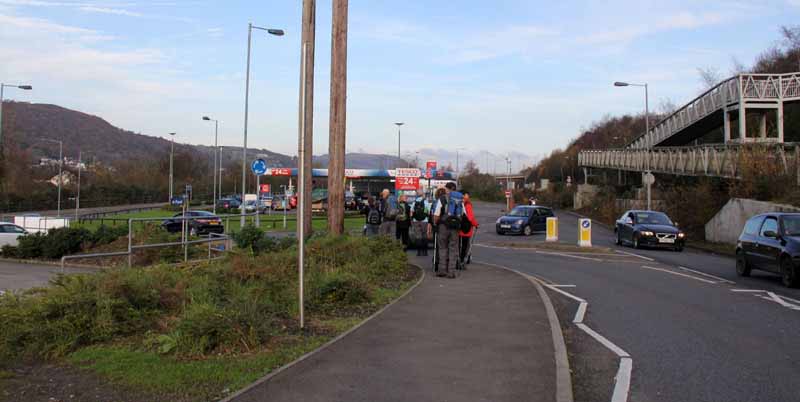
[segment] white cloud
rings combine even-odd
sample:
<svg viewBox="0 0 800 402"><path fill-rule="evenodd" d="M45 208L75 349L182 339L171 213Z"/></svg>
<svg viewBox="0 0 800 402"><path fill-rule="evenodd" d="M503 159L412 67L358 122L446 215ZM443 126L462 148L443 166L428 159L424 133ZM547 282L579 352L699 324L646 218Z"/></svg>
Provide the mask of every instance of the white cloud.
<svg viewBox="0 0 800 402"><path fill-rule="evenodd" d="M117 8L100 7L92 6L83 6L79 8L81 11L93 13L107 14L124 16L140 18L138 17L144 17L144 15L140 13L131 11L125 9Z"/></svg>

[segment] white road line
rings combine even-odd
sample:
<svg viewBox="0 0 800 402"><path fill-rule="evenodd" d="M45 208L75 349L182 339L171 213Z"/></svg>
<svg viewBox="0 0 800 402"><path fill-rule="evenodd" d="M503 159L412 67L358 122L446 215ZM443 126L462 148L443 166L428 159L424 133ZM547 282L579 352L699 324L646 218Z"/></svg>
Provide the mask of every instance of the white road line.
<svg viewBox="0 0 800 402"><path fill-rule="evenodd" d="M545 286L556 292L557 292L580 303L584 303L587 302L583 299L561 290L549 284L545 284Z"/></svg>
<svg viewBox="0 0 800 402"><path fill-rule="evenodd" d="M633 363L632 358L626 357L628 358L621 358L619 368L615 380L616 385L615 386L611 401L614 402L625 402L627 401L630 388L630 384L632 368Z"/></svg>
<svg viewBox="0 0 800 402"><path fill-rule="evenodd" d="M539 251L537 249L536 253L539 254L551 255L567 257L585 260L589 260L597 262L604 262L602 261L604 260L595 258L579 256L562 253L555 252Z"/></svg>
<svg viewBox="0 0 800 402"><path fill-rule="evenodd" d="M764 290L746 289L731 289L732 292L750 292L754 293L761 292L765 292Z"/></svg>
<svg viewBox="0 0 800 402"><path fill-rule="evenodd" d="M784 299L773 292L767 292L768 297L777 303L785 307L793 309L800 308L800 306L797 306L793 304L786 302Z"/></svg>
<svg viewBox="0 0 800 402"><path fill-rule="evenodd" d="M646 269L658 271L678 276L680 276L696 280L702 282L710 284L717 284L717 282L712 281L700 278L690 275L684 274L670 270L659 268L647 266L641 266L641 268Z"/></svg>
<svg viewBox="0 0 800 402"><path fill-rule="evenodd" d="M627 255L643 259L651 262L655 261L653 258L642 256L634 253L628 252L621 250L615 250L618 252Z"/></svg>
<svg viewBox="0 0 800 402"><path fill-rule="evenodd" d="M621 358L625 357L630 358L630 355L612 342L598 333L593 330L584 323L576 323L575 325L580 328L604 346L616 354Z"/></svg>
<svg viewBox="0 0 800 402"><path fill-rule="evenodd" d="M588 302L581 302L576 312L573 322L577 324L578 323L582 323L584 319L588 306Z"/></svg>
<svg viewBox="0 0 800 402"><path fill-rule="evenodd" d="M563 284L559 285L551 285L552 287L565 288L572 288L576 287L576 285L566 284Z"/></svg>
<svg viewBox="0 0 800 402"><path fill-rule="evenodd" d="M692 269L682 266L678 266L678 268L683 270L707 277L716 279L717 281L732 284L736 284L735 282L728 280L724 278L703 272Z"/></svg>

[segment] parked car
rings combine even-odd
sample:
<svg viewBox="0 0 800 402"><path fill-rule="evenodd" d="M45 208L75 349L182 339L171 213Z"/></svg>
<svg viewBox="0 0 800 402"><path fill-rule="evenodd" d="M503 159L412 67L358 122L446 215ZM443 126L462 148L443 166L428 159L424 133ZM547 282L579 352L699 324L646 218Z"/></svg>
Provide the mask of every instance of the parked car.
<svg viewBox="0 0 800 402"><path fill-rule="evenodd" d="M518 206L512 209L510 213L497 219L496 224L496 231L498 235L511 234L522 234L528 236L535 232L546 231L546 222L548 217L554 217L553 211L550 208L537 206Z"/></svg>
<svg viewBox="0 0 800 402"><path fill-rule="evenodd" d="M260 201L260 203L259 207L262 212L266 212L266 210L270 209L272 205L273 199L273 197L262 197Z"/></svg>
<svg viewBox="0 0 800 402"><path fill-rule="evenodd" d="M683 250L685 244L686 236L668 216L662 212L637 210L629 210L624 213L616 222L615 228L616 244L620 245L625 244L630 244L633 248L650 247L664 247L673 249L679 252Z"/></svg>
<svg viewBox="0 0 800 402"><path fill-rule="evenodd" d="M246 200L244 203L244 209L246 213L254 213L259 210L259 206L257 200Z"/></svg>
<svg viewBox="0 0 800 402"><path fill-rule="evenodd" d="M281 195L277 196L276 196L272 198L271 206L272 210L277 211L282 211L287 208L286 201L286 197ZM288 209L292 209L289 206Z"/></svg>
<svg viewBox="0 0 800 402"><path fill-rule="evenodd" d="M800 213L768 213L754 216L747 221L737 243L736 252L736 271L739 276L749 276L752 269L756 269L781 274L783 284L788 287L800 287L800 279L796 261L800 258Z"/></svg>
<svg viewBox="0 0 800 402"><path fill-rule="evenodd" d="M10 223L4 223L0 223L0 247L7 245L14 246L18 246L18 237L29 234L25 229L17 225Z"/></svg>
<svg viewBox="0 0 800 402"><path fill-rule="evenodd" d="M186 211L186 217L191 219L186 220L190 235L195 236L213 233L224 233L224 227L220 218L213 214L207 211ZM171 233L182 232L183 219L174 219L184 217L183 213L177 213L173 218L164 220L161 226Z"/></svg>
<svg viewBox="0 0 800 402"><path fill-rule="evenodd" d="M241 206L241 202L235 198L220 198L222 199L218 200L217 206L218 208L229 209L238 208Z"/></svg>

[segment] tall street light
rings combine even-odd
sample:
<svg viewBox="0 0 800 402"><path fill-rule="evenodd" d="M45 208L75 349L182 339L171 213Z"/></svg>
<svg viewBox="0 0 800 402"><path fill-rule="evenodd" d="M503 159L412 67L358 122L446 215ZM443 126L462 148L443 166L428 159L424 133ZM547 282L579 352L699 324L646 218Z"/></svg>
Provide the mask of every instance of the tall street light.
<svg viewBox="0 0 800 402"><path fill-rule="evenodd" d="M61 215L61 198L63 177L62 173L63 165L63 141L59 140L52 139L46 138L41 139L45 141L59 144L59 164L58 183L58 187L57 216L60 217Z"/></svg>
<svg viewBox="0 0 800 402"><path fill-rule="evenodd" d="M456 148L456 183L458 186L460 174L460 164L459 153L461 150L465 150L465 148Z"/></svg>
<svg viewBox="0 0 800 402"><path fill-rule="evenodd" d="M247 57L246 76L245 105L244 126L242 166L242 203L244 202L246 193L247 165L247 144L248 122L249 96L250 69L251 55L252 31L255 29L265 31L269 34L275 36L283 36L285 32L281 29L273 29L254 26L252 23L248 23L248 30ZM245 227L245 209L242 204L241 213L241 227Z"/></svg>
<svg viewBox="0 0 800 402"><path fill-rule="evenodd" d="M645 91L645 114L646 130L646 134L649 134L649 105L648 84L646 83L642 84L638 84L625 82L615 82L613 86L620 87L625 87L630 86L643 87Z"/></svg>
<svg viewBox="0 0 800 402"><path fill-rule="evenodd" d="M174 132L169 133L171 140L170 157L169 170L169 201L171 204L173 197L173 165L174 143L174 136L177 134Z"/></svg>
<svg viewBox="0 0 800 402"><path fill-rule="evenodd" d="M220 173L220 181L221 179L221 171L218 172L218 160L219 156L218 139L218 120L212 119L205 115L202 119L205 121L213 121L215 124L214 149L213 158L214 156L214 167L212 171L213 181L213 187L212 191L213 195L212 207L213 209L212 213L216 215L217 195L217 174ZM221 162L219 166L221 169Z"/></svg>
<svg viewBox="0 0 800 402"><path fill-rule="evenodd" d="M397 123L393 123L398 127L398 149L397 153L398 161L398 167L402 160L401 157L401 127L406 123L400 122L395 122Z"/></svg>
<svg viewBox="0 0 800 402"><path fill-rule="evenodd" d="M3 126L2 122L3 98L4 90L6 87L11 88L15 88L23 90L32 90L32 86L28 85L16 85L0 83L0 159L4 158L3 157L3 141L2 136Z"/></svg>

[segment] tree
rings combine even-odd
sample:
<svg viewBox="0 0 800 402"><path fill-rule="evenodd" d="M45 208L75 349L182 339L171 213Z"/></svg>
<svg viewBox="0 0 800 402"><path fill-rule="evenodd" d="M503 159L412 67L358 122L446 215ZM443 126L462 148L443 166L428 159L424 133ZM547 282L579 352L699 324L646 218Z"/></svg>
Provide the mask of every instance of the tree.
<svg viewBox="0 0 800 402"><path fill-rule="evenodd" d="M464 169L464 175L471 175L480 174L480 170L478 168L474 160L469 160L465 166Z"/></svg>
<svg viewBox="0 0 800 402"><path fill-rule="evenodd" d="M720 72L718 68L714 67L707 67L705 68L698 68L697 70L700 77L700 80L703 86L703 91L709 90L718 84L722 80Z"/></svg>

